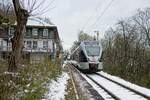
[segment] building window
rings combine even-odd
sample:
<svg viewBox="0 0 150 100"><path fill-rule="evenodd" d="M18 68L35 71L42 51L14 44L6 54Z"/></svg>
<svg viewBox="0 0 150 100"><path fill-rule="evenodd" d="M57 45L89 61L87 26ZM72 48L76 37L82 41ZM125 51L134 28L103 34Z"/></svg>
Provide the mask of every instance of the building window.
<svg viewBox="0 0 150 100"><path fill-rule="evenodd" d="M27 41L27 48L30 49L31 49L31 45L32 45L31 41Z"/></svg>
<svg viewBox="0 0 150 100"><path fill-rule="evenodd" d="M46 49L48 48L48 41L43 41L43 48Z"/></svg>
<svg viewBox="0 0 150 100"><path fill-rule="evenodd" d="M48 29L44 29L43 34L43 36L47 37L48 35Z"/></svg>
<svg viewBox="0 0 150 100"><path fill-rule="evenodd" d="M38 44L37 41L33 41L33 49L37 49Z"/></svg>
<svg viewBox="0 0 150 100"><path fill-rule="evenodd" d="M32 28L27 28L26 32L26 36L31 37L32 35Z"/></svg>
<svg viewBox="0 0 150 100"><path fill-rule="evenodd" d="M3 41L1 39L0 44L0 50L4 49L3 48Z"/></svg>
<svg viewBox="0 0 150 100"><path fill-rule="evenodd" d="M38 34L38 29L34 28L33 28L32 32L33 36L37 36Z"/></svg>
<svg viewBox="0 0 150 100"><path fill-rule="evenodd" d="M10 30L9 35L13 35L15 31L14 27L10 27Z"/></svg>
<svg viewBox="0 0 150 100"><path fill-rule="evenodd" d="M48 37L53 39L54 37L54 31L50 30L49 31L49 36Z"/></svg>
<svg viewBox="0 0 150 100"><path fill-rule="evenodd" d="M38 30L39 37L43 37L43 30L44 29L40 28Z"/></svg>
<svg viewBox="0 0 150 100"><path fill-rule="evenodd" d="M3 44L3 41L1 39L0 41L0 46L4 45Z"/></svg>

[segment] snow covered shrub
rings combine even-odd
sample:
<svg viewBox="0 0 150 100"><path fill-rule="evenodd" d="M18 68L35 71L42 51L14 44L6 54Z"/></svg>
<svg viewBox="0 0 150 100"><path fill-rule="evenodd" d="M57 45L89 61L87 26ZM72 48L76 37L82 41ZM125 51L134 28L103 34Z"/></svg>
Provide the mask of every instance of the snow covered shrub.
<svg viewBox="0 0 150 100"><path fill-rule="evenodd" d="M30 64L26 65L19 71L15 73L6 72L1 74L0 77L0 82L1 80L0 87L0 99L3 100L13 99L18 100L40 100L43 96L46 91L47 91L46 87L46 83L53 79L56 79L61 73L60 61L58 60L54 61L56 62L47 61L43 63L39 64Z"/></svg>

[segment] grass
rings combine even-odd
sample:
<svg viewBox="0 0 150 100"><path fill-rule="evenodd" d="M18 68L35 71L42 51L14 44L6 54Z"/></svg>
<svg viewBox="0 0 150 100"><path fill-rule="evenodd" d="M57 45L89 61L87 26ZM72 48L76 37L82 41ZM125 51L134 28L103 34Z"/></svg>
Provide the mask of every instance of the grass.
<svg viewBox="0 0 150 100"><path fill-rule="evenodd" d="M71 80L70 78L68 81L67 89L66 90L67 94L65 96L65 100L76 100L75 94Z"/></svg>
<svg viewBox="0 0 150 100"><path fill-rule="evenodd" d="M64 90L68 93L66 94L65 95L65 100L76 100L76 96L73 86L72 80L70 79L68 79L67 86L66 90ZM66 65L63 70L69 74L67 75L70 75L68 67L68 65Z"/></svg>
<svg viewBox="0 0 150 100"><path fill-rule="evenodd" d="M29 64L24 66L21 70L16 73L2 72L0 74L0 100L10 100L8 99L14 100L18 100L16 99L23 100L38 100L42 99L44 95L47 90L46 85L46 83L51 82L49 81L53 79L55 80L61 73L60 60L56 60L55 62L50 62L52 61L44 60L46 61L40 64ZM1 67L1 68L2 69L4 67ZM0 65L1 66L3 65Z"/></svg>

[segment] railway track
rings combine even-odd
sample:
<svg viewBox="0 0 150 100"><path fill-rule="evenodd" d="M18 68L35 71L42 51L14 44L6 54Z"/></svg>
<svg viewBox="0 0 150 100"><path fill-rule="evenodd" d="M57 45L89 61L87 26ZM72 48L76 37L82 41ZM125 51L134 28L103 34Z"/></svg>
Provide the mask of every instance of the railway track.
<svg viewBox="0 0 150 100"><path fill-rule="evenodd" d="M97 73L93 74L86 74L87 77L91 80L97 85L109 94L113 99L118 100L150 100L150 97L140 92L130 88L124 85L122 85L122 84L115 81L111 79L107 78L107 77Z"/></svg>
<svg viewBox="0 0 150 100"><path fill-rule="evenodd" d="M99 73L88 74L84 74L79 71L78 69L74 68L74 69L78 71L85 80L87 80L88 83L92 86L93 86L93 90L94 89L104 98L102 99L111 100L150 100L150 96L143 93L127 86L122 84L121 82L118 82L114 80Z"/></svg>
<svg viewBox="0 0 150 100"><path fill-rule="evenodd" d="M77 69L73 66L75 65L73 65L69 63L67 64L70 66L70 70L72 70L76 77L77 75L77 78L76 79L81 81L83 82L77 84L81 84L83 85L80 87L80 85L78 85L77 89L78 87L77 91L78 90L80 90L79 88L83 87L82 88L81 90L82 91L78 91L79 96L81 94L83 93L81 92L90 93L90 95L88 94L86 94L87 97L91 97L89 98L87 98L84 100L91 100L90 98L93 98L91 99L94 100L105 100L94 88L93 90L93 86L90 84L88 83L90 82L87 82L86 78L83 77L81 72ZM84 90L82 90L83 89L84 87Z"/></svg>
<svg viewBox="0 0 150 100"><path fill-rule="evenodd" d="M118 82L113 80L113 79L107 77L99 73L94 73L108 80L121 86L139 95L149 100L150 100L150 96L147 95L141 92L129 87Z"/></svg>

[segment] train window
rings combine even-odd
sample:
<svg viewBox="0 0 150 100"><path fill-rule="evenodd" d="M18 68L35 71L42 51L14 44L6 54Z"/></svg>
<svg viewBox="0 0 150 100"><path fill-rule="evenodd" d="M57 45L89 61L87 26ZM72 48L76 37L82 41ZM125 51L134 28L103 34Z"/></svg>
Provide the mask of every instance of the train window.
<svg viewBox="0 0 150 100"><path fill-rule="evenodd" d="M87 59L83 51L81 49L79 58L80 62L87 62Z"/></svg>
<svg viewBox="0 0 150 100"><path fill-rule="evenodd" d="M94 42L88 41L84 42L85 45L99 45L99 42L93 41Z"/></svg>
<svg viewBox="0 0 150 100"><path fill-rule="evenodd" d="M99 56L100 52L100 47L98 46L85 46L86 51L88 56Z"/></svg>

